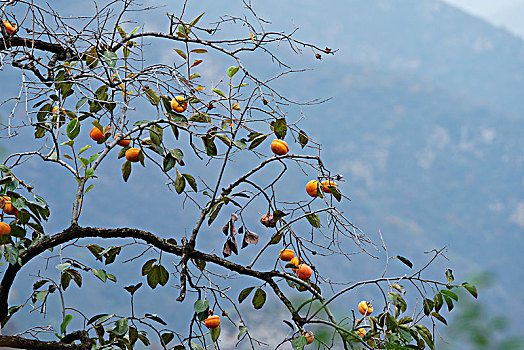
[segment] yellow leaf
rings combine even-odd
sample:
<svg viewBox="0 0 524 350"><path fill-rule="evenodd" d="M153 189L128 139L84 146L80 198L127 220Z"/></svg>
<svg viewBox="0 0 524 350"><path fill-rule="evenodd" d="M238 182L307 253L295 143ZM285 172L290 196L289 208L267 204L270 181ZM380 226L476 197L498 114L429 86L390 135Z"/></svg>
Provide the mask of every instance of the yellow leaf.
<svg viewBox="0 0 524 350"><path fill-rule="evenodd" d="M241 111L241 109L238 102L237 102L233 104L232 107L233 110Z"/></svg>
<svg viewBox="0 0 524 350"><path fill-rule="evenodd" d="M205 87L199 86L198 87L197 85L196 90L201 91L205 90Z"/></svg>
<svg viewBox="0 0 524 350"><path fill-rule="evenodd" d="M254 44L255 42L255 40L252 32L250 32L250 37L253 42Z"/></svg>

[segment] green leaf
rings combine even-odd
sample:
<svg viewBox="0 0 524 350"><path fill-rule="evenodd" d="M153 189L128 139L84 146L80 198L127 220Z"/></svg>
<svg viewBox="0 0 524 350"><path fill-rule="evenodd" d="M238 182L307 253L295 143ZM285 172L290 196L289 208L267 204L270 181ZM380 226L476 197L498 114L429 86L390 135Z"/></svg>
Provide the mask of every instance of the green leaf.
<svg viewBox="0 0 524 350"><path fill-rule="evenodd" d="M91 272L98 278L103 282L105 283L107 279L107 272L102 269L91 269Z"/></svg>
<svg viewBox="0 0 524 350"><path fill-rule="evenodd" d="M149 129L149 133L152 143L156 145L160 145L162 142L163 136L163 132L162 128L155 124L156 125L152 125Z"/></svg>
<svg viewBox="0 0 524 350"><path fill-rule="evenodd" d="M232 66L227 69L227 75L231 78L238 72L239 68L239 67Z"/></svg>
<svg viewBox="0 0 524 350"><path fill-rule="evenodd" d="M167 283L169 279L169 274L165 267L161 265L159 265L157 266L159 277L159 283L163 286L165 286Z"/></svg>
<svg viewBox="0 0 524 350"><path fill-rule="evenodd" d="M255 287L248 287L244 289L240 292L240 293L238 297L238 302L241 303L246 299Z"/></svg>
<svg viewBox="0 0 524 350"><path fill-rule="evenodd" d="M79 134L80 130L80 124L77 118L75 118L69 122L66 129L67 135L71 140L75 139Z"/></svg>
<svg viewBox="0 0 524 350"><path fill-rule="evenodd" d="M155 321L165 326L167 326L167 323L161 318L157 315L156 314L152 314L146 313L145 316L147 318Z"/></svg>
<svg viewBox="0 0 524 350"><path fill-rule="evenodd" d="M179 171L177 169L176 174L175 185L175 189L178 194L180 194L184 191L185 187L185 177L181 175Z"/></svg>
<svg viewBox="0 0 524 350"><path fill-rule="evenodd" d="M209 302L206 300L197 300L194 304L194 309L196 313L203 313L208 311L209 307Z"/></svg>
<svg viewBox="0 0 524 350"><path fill-rule="evenodd" d="M102 56L102 60L105 64L111 68L114 68L116 65L118 58L117 54L113 52L109 51L104 51L103 55Z"/></svg>
<svg viewBox="0 0 524 350"><path fill-rule="evenodd" d="M427 298L424 298L423 305L425 315L428 316L431 312L433 310L434 304L432 300Z"/></svg>
<svg viewBox="0 0 524 350"><path fill-rule="evenodd" d="M197 185L195 180L193 176L189 174L182 174L186 180L187 182L194 191L197 192Z"/></svg>
<svg viewBox="0 0 524 350"><path fill-rule="evenodd" d="M443 295L444 301L446 302L448 309L448 311L451 311L453 308L454 307L452 299L446 295Z"/></svg>
<svg viewBox="0 0 524 350"><path fill-rule="evenodd" d="M8 258L8 262L12 265L16 265L18 263L19 251L19 250L11 245L6 245L6 249Z"/></svg>
<svg viewBox="0 0 524 350"><path fill-rule="evenodd" d="M203 12L190 22L189 26L191 27L197 24L200 19L202 18L205 13L206 12Z"/></svg>
<svg viewBox="0 0 524 350"><path fill-rule="evenodd" d="M478 294L475 286L467 282L463 282L461 286L465 288L474 298L477 298L478 296Z"/></svg>
<svg viewBox="0 0 524 350"><path fill-rule="evenodd" d="M171 342L174 338L174 333L170 332L166 332L161 335L162 342L166 345Z"/></svg>
<svg viewBox="0 0 524 350"><path fill-rule="evenodd" d="M213 89L211 90L222 97L227 98L226 96L221 90L217 89Z"/></svg>
<svg viewBox="0 0 524 350"><path fill-rule="evenodd" d="M118 31L122 39L125 39L126 37L126 33L118 24L117 28L117 32Z"/></svg>
<svg viewBox="0 0 524 350"><path fill-rule="evenodd" d="M189 121L198 122L207 123L211 122L211 119L207 114L200 112L190 115L192 116L189 119Z"/></svg>
<svg viewBox="0 0 524 350"><path fill-rule="evenodd" d="M434 300L434 303L435 311L438 313L443 305L443 298L441 293L437 293L434 297L433 302Z"/></svg>
<svg viewBox="0 0 524 350"><path fill-rule="evenodd" d="M284 117L279 119L277 119L273 125L274 131L276 136L280 139L284 139L286 135L287 131L287 123Z"/></svg>
<svg viewBox="0 0 524 350"><path fill-rule="evenodd" d="M430 349L434 350L434 344L433 342L431 333L429 331L425 326L421 325L415 325L415 327L417 331L424 340Z"/></svg>
<svg viewBox="0 0 524 350"><path fill-rule="evenodd" d="M277 232L273 234L269 243L271 245L277 244L281 241L283 234L283 232L281 231L277 231Z"/></svg>
<svg viewBox="0 0 524 350"><path fill-rule="evenodd" d="M178 55L179 55L185 60L187 60L187 56L185 52L179 49L175 49L177 48L173 49L176 51Z"/></svg>
<svg viewBox="0 0 524 350"><path fill-rule="evenodd" d="M414 267L413 266L412 262L406 258L401 256L396 256L392 258L395 258L399 260L410 268Z"/></svg>
<svg viewBox="0 0 524 350"><path fill-rule="evenodd" d="M220 326L218 326L218 327L210 329L210 335L214 343L215 342L216 342L219 337L221 330Z"/></svg>
<svg viewBox="0 0 524 350"><path fill-rule="evenodd" d="M241 150L244 150L247 146L246 140L245 139L241 139L236 141L235 140L234 145L237 147Z"/></svg>
<svg viewBox="0 0 524 350"><path fill-rule="evenodd" d="M443 317L439 314L436 312L431 312L431 314L432 316L440 321L446 325L447 325L447 322L444 317Z"/></svg>
<svg viewBox="0 0 524 350"><path fill-rule="evenodd" d="M165 157L163 159L163 168L165 172L167 172L173 168L176 164L176 161L170 153L167 153Z"/></svg>
<svg viewBox="0 0 524 350"><path fill-rule="evenodd" d="M56 267L60 272L64 272L65 271L71 267L71 264L69 263L62 263L64 264L60 264L56 265Z"/></svg>
<svg viewBox="0 0 524 350"><path fill-rule="evenodd" d="M262 134L253 139L250 144L248 148L250 150L255 148L261 144L269 135Z"/></svg>
<svg viewBox="0 0 524 350"><path fill-rule="evenodd" d="M130 33L130 35L132 35L136 33L140 28L139 26L135 27Z"/></svg>
<svg viewBox="0 0 524 350"><path fill-rule="evenodd" d="M76 104L75 109L78 110L88 101L88 98L84 96L84 97L81 98Z"/></svg>
<svg viewBox="0 0 524 350"><path fill-rule="evenodd" d="M89 145L87 145L83 147L79 150L78 155L82 154L84 152L90 148L92 147Z"/></svg>
<svg viewBox="0 0 524 350"><path fill-rule="evenodd" d="M315 213L311 213L307 215L306 218L311 225L312 226L316 228L320 228L321 226L321 222L319 216Z"/></svg>
<svg viewBox="0 0 524 350"><path fill-rule="evenodd" d="M60 330L61 334L65 334L66 332L66 328L69 323L70 323L73 318L74 317L70 314L67 314L62 322L60 326Z"/></svg>
<svg viewBox="0 0 524 350"><path fill-rule="evenodd" d="M98 314L89 319L87 325L93 324L98 325L102 324L114 316L115 315L105 314Z"/></svg>
<svg viewBox="0 0 524 350"><path fill-rule="evenodd" d="M160 100L158 95L153 89L149 88L145 88L144 90L146 94L146 96L151 104L155 106L158 106Z"/></svg>
<svg viewBox="0 0 524 350"><path fill-rule="evenodd" d="M216 146L213 140L213 137L207 136L206 136L202 138L204 145L204 146L206 150L206 154L211 157L216 156L218 153Z"/></svg>
<svg viewBox="0 0 524 350"><path fill-rule="evenodd" d="M305 336L304 336L301 335L296 338L295 338L291 341L293 349L296 350L303 350L304 348L307 344L307 340Z"/></svg>
<svg viewBox="0 0 524 350"><path fill-rule="evenodd" d="M259 288L257 288L257 289L252 300L253 307L258 310L259 309L261 309L265 303L266 299L266 293L263 289Z"/></svg>
<svg viewBox="0 0 524 350"><path fill-rule="evenodd" d="M407 305L405 301L401 295L395 292L389 292L388 295L388 299L391 303L399 308L401 312L405 312L407 308Z"/></svg>
<svg viewBox="0 0 524 350"><path fill-rule="evenodd" d="M451 269L446 269L445 274L448 281L448 285L449 284L454 280L453 274Z"/></svg>
<svg viewBox="0 0 524 350"><path fill-rule="evenodd" d="M454 293L448 290L441 290L440 292L444 295L449 297L455 300L456 301L458 301L458 296Z"/></svg>
<svg viewBox="0 0 524 350"><path fill-rule="evenodd" d="M122 168L122 173L124 181L127 182L128 179L130 175L131 171L131 162L130 162L126 160L123 165Z"/></svg>
<svg viewBox="0 0 524 350"><path fill-rule="evenodd" d="M247 329L247 327L243 326L239 326L238 329L239 327L239 332L237 336L237 340L240 340L242 336L246 333Z"/></svg>
<svg viewBox="0 0 524 350"><path fill-rule="evenodd" d="M128 329L128 319L126 318L121 318L123 319L119 319L115 324L115 328L112 331L112 333L118 336L122 336L127 333Z"/></svg>
<svg viewBox="0 0 524 350"><path fill-rule="evenodd" d="M300 130L298 138L298 140L302 148L304 148L307 144L309 139L308 138L307 134L302 130Z"/></svg>

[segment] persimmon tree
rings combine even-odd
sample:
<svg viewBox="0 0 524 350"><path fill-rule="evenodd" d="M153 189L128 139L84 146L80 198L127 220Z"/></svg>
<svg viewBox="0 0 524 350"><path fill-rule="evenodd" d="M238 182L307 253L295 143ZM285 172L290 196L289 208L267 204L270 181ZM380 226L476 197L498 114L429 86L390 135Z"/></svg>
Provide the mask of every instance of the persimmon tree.
<svg viewBox="0 0 524 350"><path fill-rule="evenodd" d="M438 280L424 277L427 269L445 250L433 250L427 264L414 269L410 260L400 256L386 257L386 268L392 259L405 268L405 274L389 276L387 267L383 274L360 282L332 283L327 272L315 267L324 259L349 258L348 243L374 259L373 251L381 248L348 219L340 208L349 199L340 177L331 173L321 160L321 146L301 128L304 106L323 101L299 102L274 87L279 79L302 70L292 68L288 53L305 54L313 60L330 57L336 50L297 39L297 31L279 32L266 30L268 22L258 16L250 0L242 1L243 14L207 19L205 13L188 19L189 1L182 1L154 22L164 31L146 31L133 15L154 9L126 0L94 3L94 13L59 13L44 1L1 1L0 65L17 69L22 77L20 89L9 96L10 113L2 122L2 136L8 141L31 134L30 149L8 154L0 168L2 222L1 241L0 319L3 327L27 310L42 311L50 300L72 293L88 293L81 288L85 278L98 278L100 283L118 283L119 276L93 264L122 264L131 260L141 262L141 270L125 272L136 277L137 284L122 286L122 302L140 303L140 289L173 288L171 311L188 302L194 310L180 330L169 326L163 315L137 314L132 307L127 315L97 314L62 303L62 323L55 325L56 339L43 339L37 330L0 337L0 346L24 349L128 349L155 344L164 349L220 348L222 329L236 330L241 348L257 348L265 346L238 305L248 299L253 306L250 312L261 313L266 300L277 300L287 315L280 324L289 331L277 347L350 348L383 349L432 348L438 324L447 322L441 314L444 304L450 311L457 299L454 288L464 288L476 297L476 288L468 283L454 284L451 269ZM164 174L166 186L176 200L172 211L192 220L192 226L177 227L178 236L167 239L157 233L131 227L105 228L81 220L82 208L90 205L90 192L103 178L98 171L106 164L120 162L123 180L132 188L133 168L142 166ZM62 222L63 231L49 233L47 221L53 219L53 205L39 195L30 178L21 178L19 170L31 159L52 163L77 181L69 222ZM22 268L30 271L39 260L45 260L48 269L33 273L33 290L26 291L26 302L14 306L8 299ZM383 299L341 306L342 296L361 288L378 289ZM289 197L276 190L281 184L299 179L307 190ZM221 67L213 85L200 76L210 57ZM279 71L263 79L258 65L245 63L253 55ZM147 54L168 46L173 58L170 62L157 63ZM200 249L199 242L214 240L223 232L219 252ZM82 319L83 327L71 331L72 319ZM249 264L236 263L236 255L249 256ZM239 289L229 286L232 279L243 281ZM77 254L79 250L89 250L89 260ZM188 168L185 164L190 159L201 167ZM328 335L314 338L311 328ZM136 108L148 109L146 119ZM102 238L108 245L96 244ZM127 261L116 258L127 254Z"/></svg>

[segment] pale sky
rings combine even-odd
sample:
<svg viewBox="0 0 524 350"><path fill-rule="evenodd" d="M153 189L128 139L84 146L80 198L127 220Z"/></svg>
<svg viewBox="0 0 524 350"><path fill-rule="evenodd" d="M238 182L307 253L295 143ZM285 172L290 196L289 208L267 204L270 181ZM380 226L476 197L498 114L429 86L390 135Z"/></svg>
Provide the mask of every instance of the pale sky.
<svg viewBox="0 0 524 350"><path fill-rule="evenodd" d="M524 38L524 0L444 0L444 1L461 8L498 26L504 27L507 30Z"/></svg>

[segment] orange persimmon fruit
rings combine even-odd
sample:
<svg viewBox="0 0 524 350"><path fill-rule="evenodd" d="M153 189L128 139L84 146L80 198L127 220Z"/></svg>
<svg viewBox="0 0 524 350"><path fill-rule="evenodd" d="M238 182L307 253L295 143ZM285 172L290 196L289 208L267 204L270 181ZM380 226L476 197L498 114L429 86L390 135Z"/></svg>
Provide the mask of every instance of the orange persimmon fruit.
<svg viewBox="0 0 524 350"><path fill-rule="evenodd" d="M285 141L277 139L276 139L272 141L271 145L271 149L274 154L277 155L281 156L287 154L289 151L289 147Z"/></svg>
<svg viewBox="0 0 524 350"><path fill-rule="evenodd" d="M331 193L331 189L327 186L331 186L337 188L337 184L334 181L330 180L325 180L321 182L322 191L325 193Z"/></svg>
<svg viewBox="0 0 524 350"><path fill-rule="evenodd" d="M10 225L4 222L0 222L0 236L5 234L9 234L11 233L11 229Z"/></svg>
<svg viewBox="0 0 524 350"><path fill-rule="evenodd" d="M104 135L97 127L93 127L90 132L89 134L90 138L97 142L98 142L104 139Z"/></svg>
<svg viewBox="0 0 524 350"><path fill-rule="evenodd" d="M3 24L5 28L6 33L9 35L13 34L16 30L16 25L12 24L7 20L3 20Z"/></svg>
<svg viewBox="0 0 524 350"><path fill-rule="evenodd" d="M311 267L306 264L300 264L297 269L297 272L296 272L299 279L303 280L307 280L311 277L312 273L312 271Z"/></svg>
<svg viewBox="0 0 524 350"><path fill-rule="evenodd" d="M124 147L126 147L130 145L131 141L132 140L128 137L127 137L118 141L118 145ZM119 134L116 134L115 136L115 140L119 138Z"/></svg>
<svg viewBox="0 0 524 350"><path fill-rule="evenodd" d="M220 317L216 315L211 315L213 316L210 316L204 320L204 324L208 329L217 328L220 324Z"/></svg>
<svg viewBox="0 0 524 350"><path fill-rule="evenodd" d="M172 99L171 104L171 109L175 111L175 112L182 113L187 109L188 105L188 103L183 96L174 96L176 97Z"/></svg>
<svg viewBox="0 0 524 350"><path fill-rule="evenodd" d="M128 161L133 162L138 162L139 160L139 155L141 150L137 148L130 148L125 152L125 156Z"/></svg>
<svg viewBox="0 0 524 350"><path fill-rule="evenodd" d="M289 261L293 259L294 257L294 251L290 249L284 249L280 251L279 256L282 261Z"/></svg>
<svg viewBox="0 0 524 350"><path fill-rule="evenodd" d="M368 302L364 300L358 304L358 310L363 316L367 316L371 314L373 311L373 306Z"/></svg>
<svg viewBox="0 0 524 350"><path fill-rule="evenodd" d="M318 181L316 180L310 180L306 185L306 192L312 197L317 197Z"/></svg>

